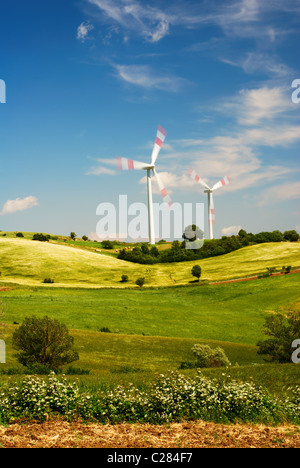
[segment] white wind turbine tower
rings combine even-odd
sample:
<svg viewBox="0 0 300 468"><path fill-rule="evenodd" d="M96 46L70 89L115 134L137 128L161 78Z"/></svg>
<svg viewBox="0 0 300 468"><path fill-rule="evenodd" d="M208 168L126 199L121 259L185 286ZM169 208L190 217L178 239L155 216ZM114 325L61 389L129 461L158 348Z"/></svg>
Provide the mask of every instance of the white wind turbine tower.
<svg viewBox="0 0 300 468"><path fill-rule="evenodd" d="M215 214L213 198L213 192L223 186L228 184L232 181L231 180L229 176L226 176L218 182L211 188L206 184L204 180L200 178L192 168L189 169L189 174L191 178L207 189L203 192L208 194L208 216L209 234L209 238L213 240L213 225L215 222Z"/></svg>
<svg viewBox="0 0 300 468"><path fill-rule="evenodd" d="M123 170L147 170L147 181L148 203L148 213L149 241L150 244L155 244L154 218L153 215L152 188L152 173L155 175L163 200L169 207L173 204L171 200L164 185L159 177L155 168L155 163L157 158L166 136L167 132L160 126L158 126L156 139L154 145L151 158L151 162L152 163L148 164L121 157L117 157L117 163L118 169Z"/></svg>

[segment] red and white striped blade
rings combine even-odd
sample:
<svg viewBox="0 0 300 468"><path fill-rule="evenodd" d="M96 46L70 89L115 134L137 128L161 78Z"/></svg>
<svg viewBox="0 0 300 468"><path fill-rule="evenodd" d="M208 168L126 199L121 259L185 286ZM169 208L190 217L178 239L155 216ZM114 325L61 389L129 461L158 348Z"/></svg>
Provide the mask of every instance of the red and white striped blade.
<svg viewBox="0 0 300 468"><path fill-rule="evenodd" d="M210 195L210 201L209 218L209 223L215 224L215 213L213 197L212 192Z"/></svg>
<svg viewBox="0 0 300 468"><path fill-rule="evenodd" d="M190 168L188 172L189 176L194 180L209 190L210 190L210 188L203 179L201 179L197 173L196 173L194 169Z"/></svg>
<svg viewBox="0 0 300 468"><path fill-rule="evenodd" d="M161 194L164 202L169 206L167 207L171 207L172 203L172 201L161 179L158 175L154 167L153 170L153 171L157 181L159 188Z"/></svg>
<svg viewBox="0 0 300 468"><path fill-rule="evenodd" d="M231 181L231 180L229 176L225 176L223 179L218 182L213 186L212 190L215 190L223 186L228 185Z"/></svg>
<svg viewBox="0 0 300 468"><path fill-rule="evenodd" d="M150 168L149 164L145 164L145 163L121 157L117 157L116 159L117 167L120 170L138 170L145 169L143 170Z"/></svg>
<svg viewBox="0 0 300 468"><path fill-rule="evenodd" d="M167 134L166 130L164 130L159 124L157 131L156 139L154 145L151 160L151 165L153 166L155 163L159 153L164 141Z"/></svg>

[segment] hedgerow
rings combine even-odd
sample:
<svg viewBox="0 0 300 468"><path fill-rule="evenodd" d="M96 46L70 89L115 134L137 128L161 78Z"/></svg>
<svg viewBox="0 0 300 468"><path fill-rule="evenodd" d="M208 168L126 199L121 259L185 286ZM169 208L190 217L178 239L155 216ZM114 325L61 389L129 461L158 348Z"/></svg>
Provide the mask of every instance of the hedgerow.
<svg viewBox="0 0 300 468"><path fill-rule="evenodd" d="M176 372L172 372L166 375L160 375L147 391L142 391L136 388L132 384L127 387L118 386L113 390L91 395L81 392L76 384L68 381L66 377L52 374L46 377L34 376L27 377L19 384L3 387L0 393L0 423L7 423L31 419L43 421L47 418L57 415L61 415L68 419L78 419L113 424L123 422L138 422L158 424L187 420L202 419L208 421L228 423L261 423L273 425L288 422L295 424L300 424L300 387L290 388L290 397L284 400L280 400L271 395L264 389L249 383L244 383L226 378L219 380L205 378L199 370L194 378L188 377Z"/></svg>

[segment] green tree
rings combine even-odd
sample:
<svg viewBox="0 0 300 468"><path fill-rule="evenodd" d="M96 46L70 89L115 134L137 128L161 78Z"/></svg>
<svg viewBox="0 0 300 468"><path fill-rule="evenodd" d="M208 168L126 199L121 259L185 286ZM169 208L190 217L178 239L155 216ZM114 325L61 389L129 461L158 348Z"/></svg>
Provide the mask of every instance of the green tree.
<svg viewBox="0 0 300 468"><path fill-rule="evenodd" d="M198 279L198 281L199 281L201 274L202 271L200 266L198 265L194 265L192 268L192 275Z"/></svg>
<svg viewBox="0 0 300 468"><path fill-rule="evenodd" d="M258 348L259 346L258 354L269 356L264 360L271 362L278 362L280 363L291 362L292 350L292 342L300 337L300 312L291 311L285 314L278 313L270 315L265 319L264 330L265 334L269 337L267 340L262 340L257 343Z"/></svg>
<svg viewBox="0 0 300 468"><path fill-rule="evenodd" d="M283 234L283 238L291 242L296 242L300 239L300 235L298 234L296 230L288 230L290 231L285 231Z"/></svg>
<svg viewBox="0 0 300 468"><path fill-rule="evenodd" d="M145 282L145 278L138 278L136 281L136 286L137 284L140 288L141 287L143 286Z"/></svg>
<svg viewBox="0 0 300 468"><path fill-rule="evenodd" d="M13 347L19 351L16 356L18 361L26 367L31 367L37 364L42 365L51 369L57 369L63 365L79 359L78 353L72 349L74 340L69 334L67 327L55 319L52 319L47 316L41 318L33 317L26 317L24 321L17 330L13 333Z"/></svg>
<svg viewBox="0 0 300 468"><path fill-rule="evenodd" d="M73 240L77 239L76 238L76 233L75 232L71 232L70 234L70 238Z"/></svg>

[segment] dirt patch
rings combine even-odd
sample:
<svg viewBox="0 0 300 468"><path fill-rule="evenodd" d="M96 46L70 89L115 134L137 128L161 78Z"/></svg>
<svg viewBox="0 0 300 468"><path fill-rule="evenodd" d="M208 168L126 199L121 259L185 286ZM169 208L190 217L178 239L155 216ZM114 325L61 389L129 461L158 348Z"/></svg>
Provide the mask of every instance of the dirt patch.
<svg viewBox="0 0 300 468"><path fill-rule="evenodd" d="M261 278L257 275L254 276L239 278L235 279L218 281L219 282L212 282L208 284L210 285L215 285L231 283L238 282L256 280ZM286 273L282 272L274 272L273 274L268 277L278 276L282 276L286 275ZM294 269L296 270L292 270L288 273L289 275L291 274L300 273L300 269Z"/></svg>
<svg viewBox="0 0 300 468"><path fill-rule="evenodd" d="M9 291L13 288L8 287L0 287L0 291Z"/></svg>
<svg viewBox="0 0 300 468"><path fill-rule="evenodd" d="M93 424L85 425L78 422L70 423L58 420L40 424L12 425L8 427L0 427L0 445L4 448L132 448L300 448L300 427L290 425L278 427L243 425L223 425L198 421L194 422L178 423L162 426L143 424L131 424L107 425Z"/></svg>

